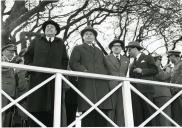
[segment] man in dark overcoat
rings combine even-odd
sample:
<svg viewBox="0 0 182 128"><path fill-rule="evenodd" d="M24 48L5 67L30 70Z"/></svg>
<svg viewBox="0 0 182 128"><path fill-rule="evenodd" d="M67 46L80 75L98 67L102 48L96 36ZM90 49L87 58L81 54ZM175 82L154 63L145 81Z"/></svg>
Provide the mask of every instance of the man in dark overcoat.
<svg viewBox="0 0 182 128"><path fill-rule="evenodd" d="M79 71L84 72L102 74L108 74L108 72L104 63L104 56L101 50L94 45L95 38L97 37L97 31L92 28L92 27L89 26L87 27L81 31L81 35L83 40L83 44L74 47L74 48L71 54L70 61L70 68L75 71ZM83 78L79 77L78 80L78 89L90 100L94 103L95 103L105 96L109 91L109 85L108 81L103 80L99 79L95 79ZM92 127L107 126L107 121L95 110L94 110L82 119L82 126ZM111 99L109 98L100 105L99 106L99 107L103 112L107 114L109 110L113 109L112 108ZM80 97L78 97L78 111L83 112L90 108L90 105Z"/></svg>
<svg viewBox="0 0 182 128"><path fill-rule="evenodd" d="M121 55L121 51L124 50L124 42L118 39L114 39L109 45L110 51L111 49L111 54L106 56L105 59L107 67L108 70L110 75L117 76L125 77L128 69L129 62L129 58L123 55ZM119 126L125 126L124 119L123 101L122 92L122 88L121 86L112 96L112 103L114 108L113 109L110 113L110 118ZM116 81L112 80L111 82L110 80L110 88L111 90L115 88L121 81Z"/></svg>
<svg viewBox="0 0 182 128"><path fill-rule="evenodd" d="M171 81L169 82L177 84L182 84L182 61L180 57L181 52L177 50L170 50L168 53L168 57L170 61L174 64L173 71L171 77ZM172 109L172 117L174 120L175 121L181 126L182 126L182 95L180 95L176 100L172 102L171 107L172 107L171 111ZM171 90L172 96L173 96L180 91L181 91L181 88L172 87Z"/></svg>
<svg viewBox="0 0 182 128"><path fill-rule="evenodd" d="M54 21L53 20L49 20L45 22L44 22L42 26L42 30L44 31L45 36L39 37L40 38L35 38L30 44L27 51L24 56L25 60L25 64L44 67L60 69L67 69L68 62L68 58L66 50L66 48L62 39L56 37L60 32L60 28L58 24ZM29 96L28 99L28 107L29 111L47 126L53 126L53 120L54 100L54 81L56 80L52 80ZM52 74L43 73L37 72L31 72L30 75L30 89L41 83L43 81L50 77ZM66 126L64 120L65 116L63 116L62 119L62 126ZM64 103L64 88L63 90L62 101L62 106ZM36 124L32 123L29 124L32 126L36 126ZM66 112L62 111L62 115ZM64 105L62 108L65 109Z"/></svg>
<svg viewBox="0 0 182 128"><path fill-rule="evenodd" d="M134 61L130 69L130 77L140 79L150 80L154 80L154 76L158 73L157 65L156 67L153 57L149 55L146 55L140 51L143 49L137 41L132 41L134 42L130 42L126 48L128 48L129 55L134 58ZM139 125L153 113L154 111L152 107L138 96L136 94L132 93L132 102L133 106L134 120L135 126L137 126ZM153 101L154 89L155 88L151 85L140 84L132 83L136 89L137 89L146 96L149 100ZM153 120L146 125L152 126L155 125L155 121Z"/></svg>

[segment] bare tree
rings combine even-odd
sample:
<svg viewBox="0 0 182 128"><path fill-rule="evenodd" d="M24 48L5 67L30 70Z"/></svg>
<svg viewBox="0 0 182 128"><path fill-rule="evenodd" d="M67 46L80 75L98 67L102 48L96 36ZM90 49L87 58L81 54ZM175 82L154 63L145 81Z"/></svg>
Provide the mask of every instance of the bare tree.
<svg viewBox="0 0 182 128"><path fill-rule="evenodd" d="M69 1L49 0L51 1L43 0L39 0L36 5L34 1L30 2L30 0L25 1L21 1L15 0L15 1L12 7L9 11L5 12L7 0L1 2L2 26L2 45L5 45L10 40L16 44L22 43L22 47L26 47L26 41L31 39L35 36L41 36L41 26L44 21L48 19L52 19L57 21L60 25L63 36L62 37L66 44L69 45L70 37L81 29L88 24L98 28L107 22L108 19L113 20L113 30L115 30L115 37L124 40L125 43L130 40L136 40L142 43L149 39L153 37L162 38L165 43L164 47L165 47L167 52L169 47L175 48L176 46L182 39L180 34L182 30L182 6L180 0L164 0L166 1L157 0L153 1L149 0L87 0L75 0L74 3L69 3ZM103 48L101 41L96 41L105 54L108 52ZM16 38L18 34L20 36L20 40L18 42ZM7 17L4 21L2 18L6 16ZM74 39L77 40L78 38Z"/></svg>

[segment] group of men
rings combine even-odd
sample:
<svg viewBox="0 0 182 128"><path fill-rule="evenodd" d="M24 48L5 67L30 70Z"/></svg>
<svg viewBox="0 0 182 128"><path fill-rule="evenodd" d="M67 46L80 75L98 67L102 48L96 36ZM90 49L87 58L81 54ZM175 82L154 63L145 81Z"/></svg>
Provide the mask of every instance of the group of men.
<svg viewBox="0 0 182 128"><path fill-rule="evenodd" d="M60 33L60 28L58 24L52 20L45 21L42 26L45 36L40 37L33 40L28 48L23 55L24 64L36 66L60 69L64 69L67 70L69 68L74 71L109 75L125 77L128 71L131 78L169 82L178 84L182 84L182 61L180 57L180 51L172 50L168 52L169 59L174 65L173 71L167 69L169 68L161 69L161 56L157 56L153 57L142 53L143 47L141 47L139 43L135 41L131 42L125 47L124 42L118 39L114 39L108 46L111 51L111 55L104 56L102 51L96 46L95 42L98 34L97 31L90 26L88 26L81 31L81 35L83 43L81 45L75 46L69 59L66 51L66 47L64 44L62 39L55 37ZM28 111L47 126L53 126L54 95L54 80L52 80L26 98L26 107ZM78 77L75 80L77 87L88 99L94 103L96 103L119 84L121 81L95 79ZM119 126L125 126L123 105L122 88L121 87L101 104L98 106L100 110ZM147 85L135 83L130 83L151 101L155 103L159 107L166 103L171 97L180 91L180 89L161 86ZM134 93L132 91L132 102L134 118L134 125L138 126L146 119L156 111L153 108ZM111 128L111 124L95 110L92 110L87 116L82 119L82 127L103 127L107 126ZM178 123L182 126L182 96L178 97L172 104L165 109L166 114L174 119ZM30 89L34 87L51 76L52 74L30 71L22 75L29 79L26 90ZM65 103L65 94L71 90L65 83L62 89L62 116L61 125L66 126L70 124L69 116L71 116L67 109L72 109ZM79 96L77 95L77 103L72 113L75 115L77 111L83 113L88 110L91 106ZM146 125L148 126L170 126L173 124L160 114ZM9 79L3 78L7 72L14 71L11 67L2 71L2 89L14 98L14 93L7 91L4 87L8 88L8 89L13 87L14 83L8 83ZM7 59L7 51L16 51L10 46L6 46L2 51L3 59ZM122 50L126 48L130 56L121 55ZM38 126L33 120L29 120L29 126ZM10 59L14 57L10 56L8 60L1 60L3 61L12 62ZM134 62L130 63L130 58L134 58ZM69 96L66 99L71 100ZM7 100L4 105L8 104ZM15 79L13 75L11 79ZM6 112L3 117L6 117ZM23 79L22 77L17 80ZM3 121L6 122L5 118Z"/></svg>

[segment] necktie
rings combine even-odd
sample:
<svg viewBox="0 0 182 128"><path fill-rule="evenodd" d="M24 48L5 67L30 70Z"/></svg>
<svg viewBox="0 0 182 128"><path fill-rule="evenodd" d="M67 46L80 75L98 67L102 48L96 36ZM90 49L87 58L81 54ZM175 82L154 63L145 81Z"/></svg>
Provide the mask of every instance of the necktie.
<svg viewBox="0 0 182 128"><path fill-rule="evenodd" d="M88 45L92 48L94 48L94 45L92 44Z"/></svg>
<svg viewBox="0 0 182 128"><path fill-rule="evenodd" d="M120 61L119 56L117 54L116 57L118 61L119 63Z"/></svg>
<svg viewBox="0 0 182 128"><path fill-rule="evenodd" d="M136 63L137 59L138 58L134 58L134 63Z"/></svg>
<svg viewBox="0 0 182 128"><path fill-rule="evenodd" d="M49 43L51 43L51 38L49 38Z"/></svg>

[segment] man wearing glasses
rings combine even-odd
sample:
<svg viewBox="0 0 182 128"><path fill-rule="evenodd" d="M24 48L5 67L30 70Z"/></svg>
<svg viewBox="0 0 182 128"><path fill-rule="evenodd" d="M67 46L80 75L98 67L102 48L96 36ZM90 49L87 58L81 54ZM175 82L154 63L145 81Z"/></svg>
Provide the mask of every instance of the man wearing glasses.
<svg viewBox="0 0 182 128"><path fill-rule="evenodd" d="M126 75L129 63L129 58L128 58L125 56L121 55L121 51L124 50L124 42L118 39L114 39L109 45L110 51L111 49L111 54L105 57L107 68L109 72L110 75L125 77ZM112 103L114 108L113 109L110 113L109 115L112 120L119 126L121 127L125 126L124 121L123 101L122 92L122 88L120 88L111 96L112 98ZM115 88L121 81L116 81L112 80L111 82L110 80L110 88L111 90Z"/></svg>

